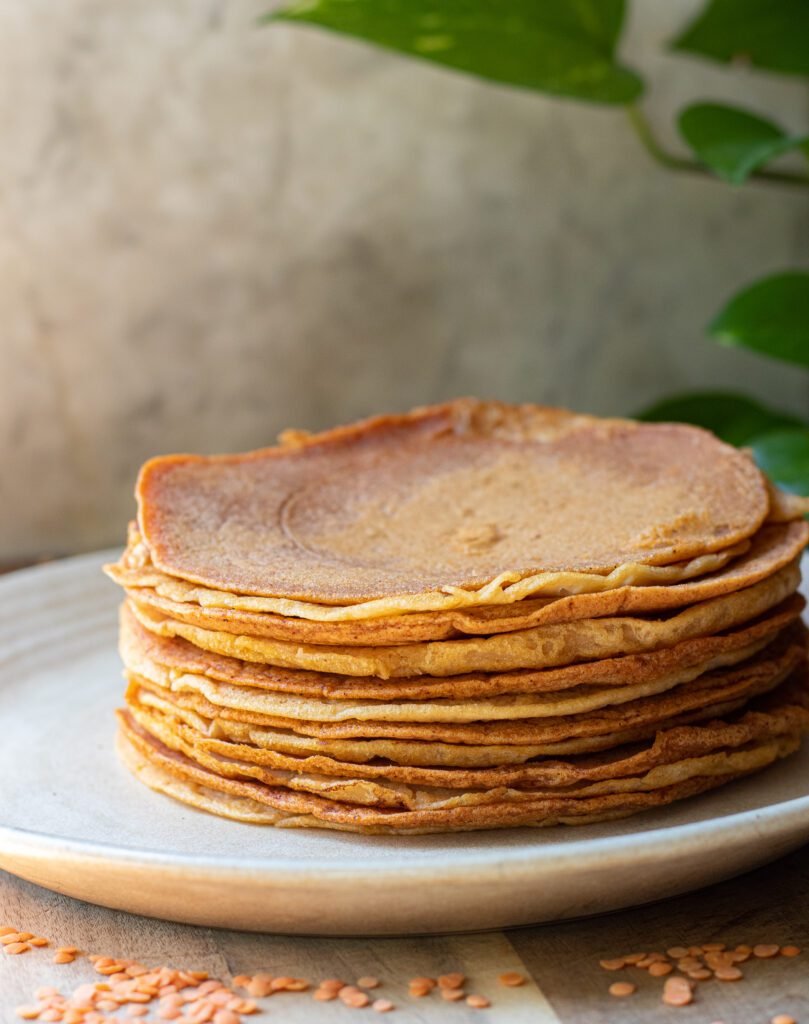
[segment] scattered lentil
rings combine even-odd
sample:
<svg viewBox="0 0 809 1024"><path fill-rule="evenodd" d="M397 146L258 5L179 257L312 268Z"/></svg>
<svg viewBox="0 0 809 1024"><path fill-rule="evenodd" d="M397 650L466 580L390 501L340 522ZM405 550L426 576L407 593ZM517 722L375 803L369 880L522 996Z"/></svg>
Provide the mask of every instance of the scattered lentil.
<svg viewBox="0 0 809 1024"><path fill-rule="evenodd" d="M499 975L498 980L499 984L506 987L517 987L525 984L526 979L520 972L506 972ZM614 968L606 968L610 970ZM623 967L623 961L621 961L622 965Z"/></svg>
<svg viewBox="0 0 809 1024"><path fill-rule="evenodd" d="M744 976L742 971L738 967L732 966L720 966L715 969L714 975L718 980L727 982L741 980Z"/></svg>
<svg viewBox="0 0 809 1024"><path fill-rule="evenodd" d="M319 982L319 989L338 991L345 986L345 982L338 979L326 979Z"/></svg>
<svg viewBox="0 0 809 1024"><path fill-rule="evenodd" d="M667 955L671 958L676 960L684 957L688 955L688 949L684 947L679 947L675 946L666 950Z"/></svg>
<svg viewBox="0 0 809 1024"><path fill-rule="evenodd" d="M484 1009L491 1006L490 1000L483 996L472 994L466 998L466 1003L471 1007L477 1009Z"/></svg>
<svg viewBox="0 0 809 1024"><path fill-rule="evenodd" d="M181 971L167 967L150 969L134 961L93 956L91 960L95 969L106 980L78 985L71 996L64 996L54 987L42 987L34 994L39 1003L18 1008L17 1015L26 1020L52 1021L64 1024L103 1024L120 1018L108 1016L123 1008L131 1019L147 1016L151 1003L157 1019L187 1024L242 1024L242 1015L256 1012L257 1006L253 1001L243 999L219 980L209 979L206 972ZM76 947L59 947L68 957L79 951Z"/></svg>
<svg viewBox="0 0 809 1024"><path fill-rule="evenodd" d="M371 1001L367 993L361 991L353 986L345 986L339 993L339 997L345 1005L354 1008L362 1008L368 1005Z"/></svg>
<svg viewBox="0 0 809 1024"><path fill-rule="evenodd" d="M409 985L409 991L411 996L418 998L425 997L431 993L436 986L436 982L433 979L424 977L418 977L410 980Z"/></svg>
<svg viewBox="0 0 809 1024"><path fill-rule="evenodd" d="M226 1009L220 1009L213 1015L213 1024L241 1024L240 1017L233 1011Z"/></svg>
<svg viewBox="0 0 809 1024"><path fill-rule="evenodd" d="M693 988L691 984L687 979L676 976L672 976L667 978L665 982L662 996L662 1000L664 1004L678 1007L687 1005L691 1003L693 999Z"/></svg>
<svg viewBox="0 0 809 1024"><path fill-rule="evenodd" d="M34 993L38 1002L16 1007L17 1018L65 1024L106 1024L119 1009L132 1019L147 1017L151 1008L157 1019L186 1024L242 1024L242 1016L258 1012L257 1004L234 993L233 988L245 989L251 996L262 998L280 992L304 992L312 987L306 979L265 974L234 976L230 987L200 971L183 971L167 967L150 968L128 959L91 955L87 958L103 981L79 985L71 996L64 996L54 987L42 987ZM664 978L662 1001L669 1006L685 1006L693 1002L693 981L738 981L744 976L737 965L751 958L796 957L802 953L798 946L763 943L727 948L724 943L711 942L696 946L672 946L664 953L646 952L599 960L600 968L613 972L630 966L647 970L650 976ZM365 990L380 987L379 978L362 975L353 986L336 979L323 979L311 992L315 1001L341 1000L347 1007L358 1008L369 1006L381 1014L396 1009L390 999L380 998L373 1001ZM466 977L460 972L451 972L436 978L416 977L409 980L410 996L420 998L438 988L444 1001L465 1001L470 1008L485 1009L491 1005L489 998L479 994L465 995ZM15 955L51 945L50 939L3 924L0 928L0 944L7 954ZM76 946L59 946L52 959L59 964L71 963L82 953ZM607 991L619 999L634 994L638 987L630 981L612 983ZM507 988L525 984L526 976L514 971L500 974L497 982ZM769 1024L797 1024L789 1014L776 1014ZM673 959L677 970L689 977L674 975Z"/></svg>
<svg viewBox="0 0 809 1024"><path fill-rule="evenodd" d="M302 992L307 991L310 987L309 982L304 979L296 978L282 978L278 979L273 979L272 986L273 991Z"/></svg>
<svg viewBox="0 0 809 1024"><path fill-rule="evenodd" d="M269 974L259 973L249 979L247 983L244 987L250 996L261 998L268 996L273 990L274 979Z"/></svg>

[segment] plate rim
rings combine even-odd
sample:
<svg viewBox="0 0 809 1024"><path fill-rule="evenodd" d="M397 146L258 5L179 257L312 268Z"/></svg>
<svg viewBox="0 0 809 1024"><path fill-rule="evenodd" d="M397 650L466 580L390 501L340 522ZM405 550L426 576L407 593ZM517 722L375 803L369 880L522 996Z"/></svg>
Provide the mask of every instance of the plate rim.
<svg viewBox="0 0 809 1024"><path fill-rule="evenodd" d="M156 869L192 868L209 873L257 875L266 872L291 878L314 874L322 878L342 878L358 874L417 878L436 874L439 868L463 869L467 873L494 866L525 870L553 867L560 862L574 859L581 870L594 860L603 862L607 857L619 856L631 847L633 861L653 860L663 852L670 856L673 845L690 848L698 846L703 854L706 839L720 845L741 828L747 837L752 830L760 841L768 832L791 828L809 807L809 794L754 809L733 813L722 817L621 835L573 840L562 847L555 846L474 851L458 850L452 851L440 850L434 860L429 859L429 852L420 852L420 863L408 862L408 851L402 851L403 860L390 860L383 864L365 862L360 869L355 865L335 865L331 858L298 860L292 857L243 858L239 859L121 846L90 840L59 836L0 824L0 859L16 846L17 854L38 856L58 852L90 860L147 866Z"/></svg>

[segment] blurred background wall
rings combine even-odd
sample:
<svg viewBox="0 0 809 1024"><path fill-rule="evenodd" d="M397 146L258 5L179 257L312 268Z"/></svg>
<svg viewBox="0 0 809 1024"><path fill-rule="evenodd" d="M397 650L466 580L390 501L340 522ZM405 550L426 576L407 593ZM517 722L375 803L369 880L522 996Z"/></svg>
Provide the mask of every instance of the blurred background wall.
<svg viewBox="0 0 809 1024"><path fill-rule="evenodd" d="M665 393L691 387L737 387L805 413L809 404L805 380L783 366L716 347L704 337L704 325L729 295L751 279L809 259L809 203L798 191L753 185L737 190L706 178L677 176L652 164L631 133L623 113L495 87L306 28L255 25L268 3L243 0L4 0L0 11L0 559L18 559L118 543L133 508L132 483L142 459L169 450L223 451L265 445L286 425L313 428L461 394L561 404L599 413L629 413ZM673 146L672 113L690 98L738 99L804 132L809 102L802 83L666 55L661 45L698 8L697 0L635 0L623 54L654 82L646 107Z"/></svg>

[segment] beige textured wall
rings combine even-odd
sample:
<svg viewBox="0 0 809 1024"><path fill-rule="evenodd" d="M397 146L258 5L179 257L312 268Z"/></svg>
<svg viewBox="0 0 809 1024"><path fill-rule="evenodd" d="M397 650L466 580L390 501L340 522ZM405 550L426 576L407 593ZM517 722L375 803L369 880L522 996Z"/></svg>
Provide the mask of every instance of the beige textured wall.
<svg viewBox="0 0 809 1024"><path fill-rule="evenodd" d="M314 427L462 393L564 404L600 412L629 412L665 392L695 386L743 387L799 410L807 405L807 382L787 368L713 347L701 328L724 297L750 278L809 258L809 203L798 193L755 186L736 191L713 181L672 175L650 164L619 113L493 87L313 30L254 26L266 4L253 0L3 0L0 17L0 560L116 543L132 507L131 485L142 459L165 450L229 450L265 444L285 425ZM661 123L690 96L739 97L804 131L809 105L801 84L661 55L660 44L697 6L692 0L635 0L626 54L655 78L648 108Z"/></svg>

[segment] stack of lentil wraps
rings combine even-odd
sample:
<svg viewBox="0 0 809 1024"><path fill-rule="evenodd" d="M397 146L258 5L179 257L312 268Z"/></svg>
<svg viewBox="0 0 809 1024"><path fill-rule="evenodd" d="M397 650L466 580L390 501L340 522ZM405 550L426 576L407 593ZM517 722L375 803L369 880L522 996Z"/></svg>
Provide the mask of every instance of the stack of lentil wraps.
<svg viewBox="0 0 809 1024"><path fill-rule="evenodd" d="M799 561L809 535L803 502L775 490L745 454L697 427L596 418L556 409L464 399L315 434L288 430L277 446L236 456L171 455L146 463L137 485L138 514L124 555L106 571L125 591L119 638L128 683L117 742L125 764L149 788L214 814L257 824L399 834L599 822L696 796L755 772L795 752L809 726L809 706Z"/></svg>

